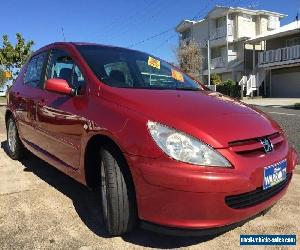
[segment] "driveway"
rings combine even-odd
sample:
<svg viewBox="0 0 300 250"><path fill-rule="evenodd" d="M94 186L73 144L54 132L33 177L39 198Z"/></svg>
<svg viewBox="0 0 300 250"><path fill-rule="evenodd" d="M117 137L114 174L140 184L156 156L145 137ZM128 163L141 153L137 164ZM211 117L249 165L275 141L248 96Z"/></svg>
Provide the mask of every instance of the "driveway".
<svg viewBox="0 0 300 250"><path fill-rule="evenodd" d="M259 216L239 227L215 238L188 237L173 237L160 235L139 229L124 237L107 238L105 233L100 213L99 194L88 190L84 187L41 160L31 155L22 162L13 161L6 155L6 140L3 115L4 109L0 107L0 140L1 144L0 153L0 243L1 249L118 249L163 248L209 249L235 249L239 247L239 240L240 234L300 234L300 215L299 211L300 203L300 175L295 174L292 182L286 195L263 216Z"/></svg>
<svg viewBox="0 0 300 250"><path fill-rule="evenodd" d="M300 103L300 98L260 98L248 99L244 98L242 101L246 103L263 107L288 107L293 106L297 103Z"/></svg>

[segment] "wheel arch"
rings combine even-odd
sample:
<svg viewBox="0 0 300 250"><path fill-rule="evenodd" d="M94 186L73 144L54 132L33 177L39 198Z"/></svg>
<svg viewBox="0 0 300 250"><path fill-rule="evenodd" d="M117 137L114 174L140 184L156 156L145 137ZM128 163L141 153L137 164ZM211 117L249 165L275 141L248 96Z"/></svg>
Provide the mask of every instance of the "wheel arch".
<svg viewBox="0 0 300 250"><path fill-rule="evenodd" d="M117 150L118 154L118 159L124 163L125 169L121 169L126 172L127 177L129 177L134 189L134 183L132 174L130 168L124 155L120 147L110 136L102 134L96 134L91 137L88 141L85 148L84 155L84 173L87 186L93 188L97 187L100 183L100 151L101 147L108 145L113 147Z"/></svg>

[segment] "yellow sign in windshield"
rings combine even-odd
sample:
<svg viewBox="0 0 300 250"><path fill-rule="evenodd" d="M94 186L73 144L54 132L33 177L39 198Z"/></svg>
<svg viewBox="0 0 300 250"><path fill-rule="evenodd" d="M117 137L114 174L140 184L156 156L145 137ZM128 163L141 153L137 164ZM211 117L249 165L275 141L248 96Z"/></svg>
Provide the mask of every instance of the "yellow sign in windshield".
<svg viewBox="0 0 300 250"><path fill-rule="evenodd" d="M149 56L148 61L148 65L158 69L160 69L160 61L156 59Z"/></svg>
<svg viewBox="0 0 300 250"><path fill-rule="evenodd" d="M173 69L171 70L172 74L172 77L176 80L182 82L184 82L183 74L178 71L177 71Z"/></svg>

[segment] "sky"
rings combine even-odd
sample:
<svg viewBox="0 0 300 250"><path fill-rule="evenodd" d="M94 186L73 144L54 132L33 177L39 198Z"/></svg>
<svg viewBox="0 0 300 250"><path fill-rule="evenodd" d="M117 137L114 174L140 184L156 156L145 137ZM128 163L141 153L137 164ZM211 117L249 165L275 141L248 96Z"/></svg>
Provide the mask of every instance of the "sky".
<svg viewBox="0 0 300 250"><path fill-rule="evenodd" d="M212 7L219 5L249 7L279 12L289 16L282 20L282 25L294 21L298 11L300 12L300 0L263 0L259 1L253 0L152 0L88 0L81 1L77 0L53 0L49 1L33 0L15 0L1 1L1 2L0 27L0 36L7 34L12 42L15 43L15 36L16 32L20 32L27 40L33 40L35 44L33 49L35 50L50 43L60 41L70 41L91 42L128 47L147 52L171 62L176 62L174 51L178 43L178 36L175 31L176 26L182 19L193 19L197 20L203 18Z"/></svg>

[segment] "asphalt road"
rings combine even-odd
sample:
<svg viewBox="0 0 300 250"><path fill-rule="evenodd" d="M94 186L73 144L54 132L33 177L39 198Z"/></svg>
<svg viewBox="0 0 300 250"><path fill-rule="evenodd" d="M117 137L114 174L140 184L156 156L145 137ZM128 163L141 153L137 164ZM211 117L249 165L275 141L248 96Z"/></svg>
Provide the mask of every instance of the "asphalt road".
<svg viewBox="0 0 300 250"><path fill-rule="evenodd" d="M272 117L272 119L273 119L278 122L285 131L289 141L290 145L291 145L295 148L299 155L300 155L300 110L293 109L285 107L280 108L270 107L257 107Z"/></svg>
<svg viewBox="0 0 300 250"><path fill-rule="evenodd" d="M215 238L187 237L173 237L155 234L138 228L130 234L122 237L107 238L100 213L99 194L88 190L84 187L41 160L31 155L21 162L11 160L6 153L6 140L3 114L5 109L0 108L0 140L1 144L0 153L0 249L122 249L161 248L167 249L174 248L199 249L235 249L239 247L239 240L240 234L300 234L300 215L299 211L300 203L300 175L295 174L292 182L286 195L263 216L259 216L239 227ZM292 145L299 145L299 120L299 111L264 108L275 120L279 121L286 130ZM277 114L279 113L288 113L296 115Z"/></svg>

